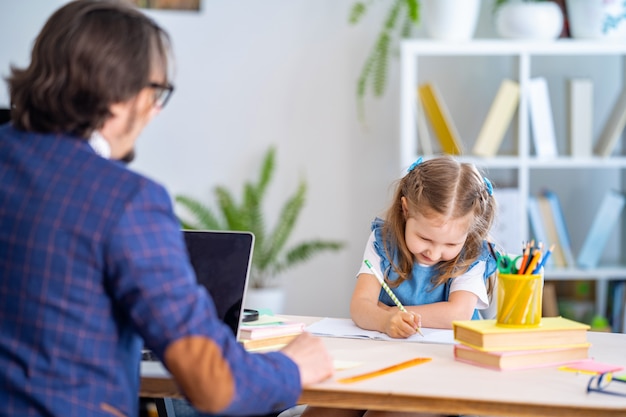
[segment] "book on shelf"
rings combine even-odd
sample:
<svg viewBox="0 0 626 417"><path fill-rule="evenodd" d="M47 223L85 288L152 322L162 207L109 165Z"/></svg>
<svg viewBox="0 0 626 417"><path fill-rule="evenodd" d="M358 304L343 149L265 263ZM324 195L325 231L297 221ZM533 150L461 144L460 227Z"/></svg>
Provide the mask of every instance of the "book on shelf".
<svg viewBox="0 0 626 417"><path fill-rule="evenodd" d="M497 212L495 220L490 233L496 243L508 252L515 252L523 240L522 234L519 225L519 220L521 216L519 201L520 192L518 188L495 188L494 195L497 202Z"/></svg>
<svg viewBox="0 0 626 417"><path fill-rule="evenodd" d="M546 189L544 189L542 193L549 203L556 232L558 241L558 245L564 258L565 266L570 267L576 266L576 262L571 245L570 237L561 204L557 194L553 191Z"/></svg>
<svg viewBox="0 0 626 417"><path fill-rule="evenodd" d="M544 224L539 206L539 202L536 196L531 194L528 198L528 212L530 223L533 233L534 241L547 243L547 235L546 228ZM551 256L547 261L547 265L551 265L554 263Z"/></svg>
<svg viewBox="0 0 626 417"><path fill-rule="evenodd" d="M417 117L417 129L419 142L418 143L418 152L422 155L433 155L433 151L431 137L423 107L417 103L417 111L416 109Z"/></svg>
<svg viewBox="0 0 626 417"><path fill-rule="evenodd" d="M569 108L568 119L570 147L570 153L572 157L591 157L593 145L593 83L590 79L584 78L575 78L569 80Z"/></svg>
<svg viewBox="0 0 626 417"><path fill-rule="evenodd" d="M492 157L496 155L518 106L520 90L519 83L509 79L504 79L501 83L494 99L485 119L472 150L473 155L487 157Z"/></svg>
<svg viewBox="0 0 626 417"><path fill-rule="evenodd" d="M546 246L545 250L552 245L554 245L551 258L555 267L567 267L563 252L558 240L558 235L554 218L549 200L543 195L537 195L537 199L543 223L545 228L547 240L538 242L538 243L542 243Z"/></svg>
<svg viewBox="0 0 626 417"><path fill-rule="evenodd" d="M456 360L476 365L498 370L515 370L549 366L556 366L563 365L570 362L587 359L590 343L582 343L584 344L546 349L523 350L505 351L484 351L476 349L460 344L454 345L454 356Z"/></svg>
<svg viewBox="0 0 626 417"><path fill-rule="evenodd" d="M529 112L530 122L535 152L538 157L557 157L558 155L552 110L551 105L547 80L543 77L537 77L529 80L528 90L529 96Z"/></svg>
<svg viewBox="0 0 626 417"><path fill-rule="evenodd" d="M239 339L239 341L243 346L246 350L250 351L259 350L275 350L279 349L289 343L299 335L303 332L300 331L295 333L290 334L267 337L258 339Z"/></svg>
<svg viewBox="0 0 626 417"><path fill-rule="evenodd" d="M455 340L472 348L485 351L501 351L547 349L577 345L587 343L587 331L591 326L558 316L560 317L542 317L540 326L527 328L498 326L495 319L491 320L475 320L453 321L453 332Z"/></svg>
<svg viewBox="0 0 626 417"><path fill-rule="evenodd" d="M609 292L612 296L610 309L611 313L611 327L613 332L620 333L626 333L626 281L613 281L608 284L610 288Z"/></svg>
<svg viewBox="0 0 626 417"><path fill-rule="evenodd" d="M460 136L441 94L436 86L431 83L424 83L418 87L418 94L425 113L429 120L434 133L441 146L442 151L447 154L456 155L462 154L462 149Z"/></svg>
<svg viewBox="0 0 626 417"><path fill-rule="evenodd" d="M626 88L624 88L618 97L608 118L604 126L600 137L594 149L594 153L598 156L607 157L612 153L618 139L620 138L626 124Z"/></svg>
<svg viewBox="0 0 626 417"><path fill-rule="evenodd" d="M284 321L277 324L261 324L257 325L245 323L241 324L238 337L240 341L261 339L265 338L295 334L303 331L305 327L305 323L293 321Z"/></svg>
<svg viewBox="0 0 626 417"><path fill-rule="evenodd" d="M584 241L577 259L578 266L585 268L593 268L597 266L600 260L603 251L610 236L617 228L618 221L626 201L625 195L621 192L614 190L608 190L605 194Z"/></svg>

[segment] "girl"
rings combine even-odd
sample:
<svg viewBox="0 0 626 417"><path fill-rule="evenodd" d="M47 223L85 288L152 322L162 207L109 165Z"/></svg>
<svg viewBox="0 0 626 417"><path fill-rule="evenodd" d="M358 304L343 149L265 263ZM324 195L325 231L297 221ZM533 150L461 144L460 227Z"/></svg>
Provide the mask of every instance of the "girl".
<svg viewBox="0 0 626 417"><path fill-rule="evenodd" d="M464 320L481 318L477 310L488 308L489 302L487 283L496 270L496 261L491 254L486 239L494 219L496 208L492 185L489 180L481 176L474 165L458 162L450 157L444 156L422 162L422 158L418 159L399 182L385 220L377 219L372 223L372 231L366 246L364 257L386 281L407 311L401 312L366 265L362 263L350 305L351 316L355 323L364 329L381 331L394 338L405 338L415 334L419 326L452 329L452 320ZM424 414L367 412L363 410L343 410L308 408L301 417L326 416L416 416Z"/></svg>

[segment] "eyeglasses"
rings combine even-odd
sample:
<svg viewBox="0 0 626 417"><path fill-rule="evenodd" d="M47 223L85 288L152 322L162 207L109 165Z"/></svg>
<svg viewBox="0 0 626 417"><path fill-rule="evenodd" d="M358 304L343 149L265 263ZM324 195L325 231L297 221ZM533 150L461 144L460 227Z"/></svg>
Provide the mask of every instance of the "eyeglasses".
<svg viewBox="0 0 626 417"><path fill-rule="evenodd" d="M174 86L169 83L163 84L151 82L146 86L153 89L154 89L154 104L156 107L163 108L166 104L171 96L174 90Z"/></svg>
<svg viewBox="0 0 626 417"><path fill-rule="evenodd" d="M620 382L626 384L626 376L613 376L613 372L607 372L597 375L593 376L589 381L587 389L587 393L592 392L597 392L617 396L626 397L626 391L622 393L622 392L611 391L606 389L612 381Z"/></svg>

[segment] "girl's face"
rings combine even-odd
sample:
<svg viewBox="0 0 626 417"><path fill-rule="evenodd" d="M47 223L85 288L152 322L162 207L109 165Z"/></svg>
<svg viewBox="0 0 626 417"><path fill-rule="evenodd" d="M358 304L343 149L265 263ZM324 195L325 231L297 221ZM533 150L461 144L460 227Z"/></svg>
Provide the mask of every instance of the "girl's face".
<svg viewBox="0 0 626 417"><path fill-rule="evenodd" d="M405 240L408 248L418 263L429 266L435 265L439 262L451 260L459 254L463 247L467 238L472 213L465 217L454 219L449 219L437 214L430 217L426 217L419 213L408 218L408 210L405 198L403 196L402 203L403 209L406 220L405 233Z"/></svg>

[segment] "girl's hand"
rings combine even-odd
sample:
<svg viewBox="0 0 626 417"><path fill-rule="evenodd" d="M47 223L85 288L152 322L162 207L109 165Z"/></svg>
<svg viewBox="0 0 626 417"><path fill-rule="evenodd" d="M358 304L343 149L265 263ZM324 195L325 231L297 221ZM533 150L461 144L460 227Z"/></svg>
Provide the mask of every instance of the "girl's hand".
<svg viewBox="0 0 626 417"><path fill-rule="evenodd" d="M409 312L404 312L397 310L390 314L385 326L385 333L392 338L406 338L411 336L416 333L416 329L418 324L415 315Z"/></svg>

